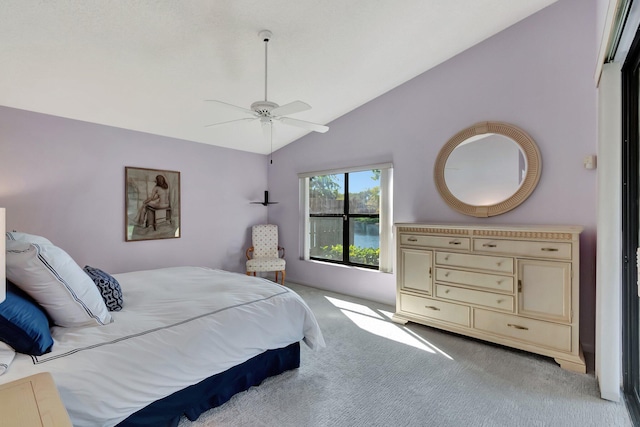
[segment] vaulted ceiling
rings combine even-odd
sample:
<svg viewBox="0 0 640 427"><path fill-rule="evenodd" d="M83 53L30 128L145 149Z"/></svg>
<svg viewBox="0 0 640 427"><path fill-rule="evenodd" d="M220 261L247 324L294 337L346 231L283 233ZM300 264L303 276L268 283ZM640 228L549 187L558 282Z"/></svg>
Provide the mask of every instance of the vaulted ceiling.
<svg viewBox="0 0 640 427"><path fill-rule="evenodd" d="M211 127L205 125L246 117L245 113L203 100L216 99L248 109L253 102L265 99L265 48L257 33L267 28L274 34L268 46L268 100L281 105L301 99L313 108L289 117L324 125L549 5L557 0L185 0L100 1L96 0L2 0L0 18L0 105L257 153L267 154L272 148L264 139L259 121L242 121ZM281 148L309 132L303 129L275 121L273 149Z"/></svg>

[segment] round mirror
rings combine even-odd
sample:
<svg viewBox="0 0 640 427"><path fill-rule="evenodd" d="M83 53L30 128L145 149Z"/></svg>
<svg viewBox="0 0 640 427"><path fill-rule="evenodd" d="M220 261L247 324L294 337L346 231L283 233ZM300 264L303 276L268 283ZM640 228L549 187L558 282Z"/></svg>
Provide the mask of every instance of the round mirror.
<svg viewBox="0 0 640 427"><path fill-rule="evenodd" d="M482 122L463 130L450 139L441 150L436 161L434 176L437 188L444 200L454 209L465 214L478 217L484 217L498 215L513 209L524 201L534 189L540 177L541 165L539 151L534 141L522 130L509 124L497 122Z"/></svg>

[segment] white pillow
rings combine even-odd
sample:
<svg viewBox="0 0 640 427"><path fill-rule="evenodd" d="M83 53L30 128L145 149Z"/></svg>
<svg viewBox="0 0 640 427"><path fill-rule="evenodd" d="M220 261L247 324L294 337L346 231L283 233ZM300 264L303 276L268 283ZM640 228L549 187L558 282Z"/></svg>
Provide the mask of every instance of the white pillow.
<svg viewBox="0 0 640 427"><path fill-rule="evenodd" d="M10 232L6 232L6 240L25 241L25 242L41 244L53 244L46 238L41 236L15 231Z"/></svg>
<svg viewBox="0 0 640 427"><path fill-rule="evenodd" d="M6 343L0 341L0 375L4 374L9 368L15 356L15 350Z"/></svg>
<svg viewBox="0 0 640 427"><path fill-rule="evenodd" d="M65 251L53 245L31 243L20 241L6 241L6 277L38 302L50 316L56 325L67 327L90 325L104 325L113 321L97 287L92 280L75 262Z"/></svg>

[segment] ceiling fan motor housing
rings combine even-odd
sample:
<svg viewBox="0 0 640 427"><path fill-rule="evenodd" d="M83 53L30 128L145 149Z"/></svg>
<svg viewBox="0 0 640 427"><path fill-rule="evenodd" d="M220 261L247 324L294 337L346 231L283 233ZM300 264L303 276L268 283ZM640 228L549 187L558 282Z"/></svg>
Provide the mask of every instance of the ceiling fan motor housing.
<svg viewBox="0 0 640 427"><path fill-rule="evenodd" d="M279 106L278 104L273 102L267 101L257 101L252 103L250 108L261 116L270 116L271 111Z"/></svg>

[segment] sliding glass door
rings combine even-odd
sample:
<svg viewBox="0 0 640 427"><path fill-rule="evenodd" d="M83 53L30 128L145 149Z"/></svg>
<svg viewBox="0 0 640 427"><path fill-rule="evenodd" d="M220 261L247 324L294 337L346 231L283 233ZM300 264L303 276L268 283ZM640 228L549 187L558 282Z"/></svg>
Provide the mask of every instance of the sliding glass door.
<svg viewBox="0 0 640 427"><path fill-rule="evenodd" d="M635 425L640 425L640 320L639 311L637 254L640 238L640 211L638 202L640 177L639 153L640 133L640 105L640 38L637 32L622 70L623 125L622 168L622 226L623 256L622 287L623 368L623 390L629 412Z"/></svg>

